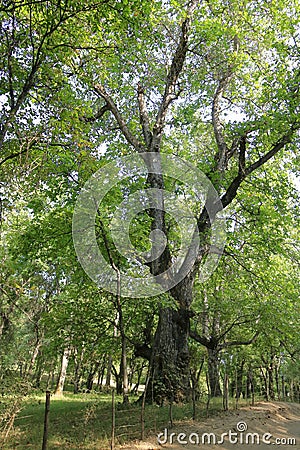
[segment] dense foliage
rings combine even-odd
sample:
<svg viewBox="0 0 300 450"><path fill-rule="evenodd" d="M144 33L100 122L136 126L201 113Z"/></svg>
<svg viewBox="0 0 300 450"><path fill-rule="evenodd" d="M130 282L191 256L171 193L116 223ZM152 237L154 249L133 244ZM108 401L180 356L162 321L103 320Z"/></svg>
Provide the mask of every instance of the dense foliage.
<svg viewBox="0 0 300 450"><path fill-rule="evenodd" d="M232 394L248 396L254 388L268 398L299 395L299 238L299 149L299 2L243 1L214 2L154 1L20 1L4 1L1 6L0 77L1 88L0 167L0 255L0 376L6 389L13 390L13 385L44 387L63 389L63 364L75 391L92 388L95 381L109 384L112 376L127 402L129 386L145 381L148 364L156 401L189 397L190 374L200 390L208 389L211 395L222 395L224 375L229 376ZM202 246L189 276L169 293L140 300L116 296L98 287L85 273L77 260L72 241L72 216L76 200L85 182L93 173L118 157L138 152L154 152L180 156L205 173L218 191L227 219L227 243L218 268L204 284L197 276L205 259L211 224L203 206L192 197L192 189L185 191L185 200L197 217ZM136 268L124 255L120 255L110 235L110 220L124 193L133 193L147 186L175 190L177 195L183 195L183 187L170 178L138 179L133 175L109 192L98 211L97 238L105 259L130 276ZM156 228L165 233L168 241L166 251L147 269L154 275L164 270L176 255L180 232L168 214L146 211L136 218L131 227L131 242L142 251L149 250L148 234ZM207 371L208 384L206 388L198 370Z"/></svg>

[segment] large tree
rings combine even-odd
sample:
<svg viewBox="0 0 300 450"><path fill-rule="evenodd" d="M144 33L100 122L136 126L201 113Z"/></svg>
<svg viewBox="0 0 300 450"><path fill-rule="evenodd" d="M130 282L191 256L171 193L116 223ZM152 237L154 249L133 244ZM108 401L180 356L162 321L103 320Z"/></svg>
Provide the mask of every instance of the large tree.
<svg viewBox="0 0 300 450"><path fill-rule="evenodd" d="M120 48L120 63L124 63L123 72L127 75L112 82L98 79L93 88L103 102L100 116L111 115L115 121L120 136L137 152L163 152L171 148L167 141L175 128L179 150L177 154L182 155L194 162L214 183L220 194L221 204L214 209L215 216L222 207L227 209L238 196L240 186L246 182L257 183L264 166L271 163L274 158L291 159L300 124L298 116L299 100L299 67L297 61L297 16L299 12L296 4L271 6L267 1L257 5L250 1L243 4L232 2L225 6L217 1L212 4L192 1L187 4L167 4L152 23L151 41L146 33L138 39L130 38L132 46L129 52ZM201 243L199 253L189 274L169 292L177 304L176 308L162 306L152 350L153 375L162 396L164 391L176 399L187 397L189 390L189 358L188 339L194 281L206 255L209 232L215 217L209 217L206 204L198 215L197 220ZM158 229L169 238L164 252L150 264L150 272L157 276L173 264L169 230L165 213L160 209L151 210L152 230ZM147 182L152 188L167 189L162 173L149 174ZM201 137L190 132L196 121L199 125L199 130L206 142L201 144ZM183 139L192 151L186 152L180 146ZM132 83L136 90L134 102ZM149 59L144 60L138 50Z"/></svg>
<svg viewBox="0 0 300 450"><path fill-rule="evenodd" d="M137 153L176 154L191 162L212 181L220 196L220 201L209 216L207 205L194 204L200 239L200 250L189 273L169 293L172 301L162 301L155 336L152 343L140 347L152 363L153 386L157 397L187 398L189 394L189 350L188 341L195 280L207 256L211 226L222 208L228 209L238 198L240 187L246 183L259 185L265 166L280 158L284 163L292 161L299 128L299 60L298 33L299 7L296 2L271 4L267 1L258 2L203 2L192 0L186 3L182 1L156 2L88 2L84 8L80 2L29 2L25 5L15 1L3 8L2 32L5 39L1 43L4 57L3 114L0 137L1 161L8 187L11 168L10 163L18 158L27 166L21 176L25 178L33 173L33 166L46 161L46 169L39 169L43 179L51 173L56 181L48 191L57 197L61 188L59 171L65 184L71 185L76 193L87 177L103 163L101 143L106 145L106 158L114 159L119 155ZM170 267L177 250L174 244L174 227L170 218L162 209L152 208L142 222L144 231L158 230L167 236L167 244L163 253L149 264L150 272L156 277ZM145 186L167 191L171 182L157 170L144 180ZM128 266L118 259L118 270L127 270Z"/></svg>

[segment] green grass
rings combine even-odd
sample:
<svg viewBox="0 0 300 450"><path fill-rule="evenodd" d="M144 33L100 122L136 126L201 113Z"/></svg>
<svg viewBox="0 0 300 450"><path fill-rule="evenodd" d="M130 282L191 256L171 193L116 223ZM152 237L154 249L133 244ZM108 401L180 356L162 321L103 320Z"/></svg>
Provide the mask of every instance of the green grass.
<svg viewBox="0 0 300 450"><path fill-rule="evenodd" d="M67 393L61 398L51 397L49 420L48 450L62 449L71 450L97 450L110 449L111 425L112 421L111 394L73 394ZM25 400L21 411L16 418L14 428L11 432L7 441L1 448L5 450L18 449L32 449L36 450L41 448L43 436L43 427L45 403L45 395L41 396L31 396ZM140 406L132 403L126 408L121 403L121 397L116 397L116 430L117 442L121 443L140 438L141 429L140 422ZM145 412L145 432L155 434L168 425L169 421L169 406L159 407L155 405L148 405ZM173 405L172 411L173 421L191 420L192 414L192 404ZM213 399L210 404L209 414L215 413L222 410L222 404L220 399ZM206 416L206 405L205 401L197 403L197 419ZM230 406L234 408L234 400ZM238 402L240 406L246 402Z"/></svg>

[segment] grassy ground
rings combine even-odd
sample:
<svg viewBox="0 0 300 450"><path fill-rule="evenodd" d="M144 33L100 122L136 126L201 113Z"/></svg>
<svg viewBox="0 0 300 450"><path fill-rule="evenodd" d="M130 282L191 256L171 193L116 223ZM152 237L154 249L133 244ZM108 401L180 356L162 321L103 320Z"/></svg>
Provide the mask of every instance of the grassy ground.
<svg viewBox="0 0 300 450"><path fill-rule="evenodd" d="M111 394L80 394L75 395L66 393L62 398L51 397L49 420L48 450L61 449L76 450L80 449L89 450L102 450L110 448L112 416ZM16 418L14 428L10 433L7 441L0 448L4 450L13 449L40 449L42 445L45 402L45 395L36 395L26 399L21 411ZM140 419L141 407L132 403L126 408L121 404L121 398L116 397L116 443L123 443L141 437L141 428ZM145 412L145 435L158 432L169 424L170 417L170 410L169 406L160 407L148 405ZM173 421L192 419L192 405L173 405L172 410ZM221 400L215 399L210 403L209 414L214 414L222 409ZM197 418L205 417L207 413L204 401L197 404ZM231 408L235 407L236 402L232 401Z"/></svg>

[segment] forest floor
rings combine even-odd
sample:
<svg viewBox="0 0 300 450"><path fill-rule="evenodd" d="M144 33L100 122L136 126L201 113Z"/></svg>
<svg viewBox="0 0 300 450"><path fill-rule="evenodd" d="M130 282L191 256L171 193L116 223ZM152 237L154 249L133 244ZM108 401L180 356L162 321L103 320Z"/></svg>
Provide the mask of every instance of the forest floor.
<svg viewBox="0 0 300 450"><path fill-rule="evenodd" d="M150 436L147 442L134 442L117 448L124 450L158 450L167 449L178 450L208 449L216 450L241 449L259 449L264 450L280 446L287 448L300 449L300 404L279 402L260 402L252 406L244 407L235 411L224 412L216 416L198 421L189 421L175 422L173 429L161 430L160 445L157 436ZM227 436L222 439L222 434L227 432ZM204 433L211 433L210 437ZM229 432L231 429L231 437Z"/></svg>

